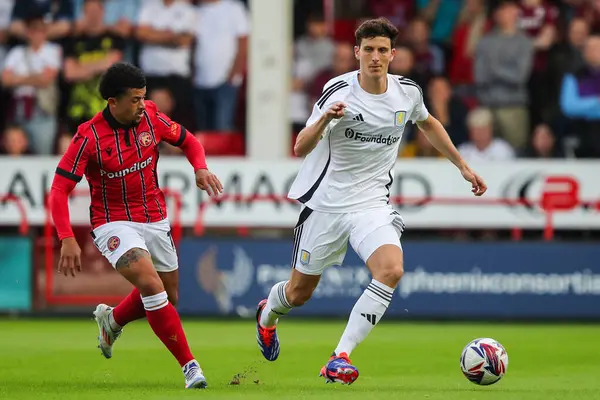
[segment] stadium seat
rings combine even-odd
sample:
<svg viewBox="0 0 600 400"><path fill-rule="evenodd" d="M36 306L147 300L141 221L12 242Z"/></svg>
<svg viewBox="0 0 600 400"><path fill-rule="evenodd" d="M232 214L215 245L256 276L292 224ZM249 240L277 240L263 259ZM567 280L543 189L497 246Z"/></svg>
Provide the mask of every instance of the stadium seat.
<svg viewBox="0 0 600 400"><path fill-rule="evenodd" d="M235 132L203 131L199 131L195 133L195 135L204 147L206 152L207 156L245 156L245 144L244 137L241 133Z"/></svg>

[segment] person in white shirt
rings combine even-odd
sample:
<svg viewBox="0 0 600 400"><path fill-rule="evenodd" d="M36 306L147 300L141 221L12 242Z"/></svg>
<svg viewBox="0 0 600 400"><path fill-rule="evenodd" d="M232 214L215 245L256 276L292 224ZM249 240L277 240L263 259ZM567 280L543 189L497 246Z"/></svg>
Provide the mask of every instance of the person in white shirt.
<svg viewBox="0 0 600 400"><path fill-rule="evenodd" d="M194 90L194 109L196 117L197 129L202 130L233 131L239 88L242 84L246 63L248 43L248 36L250 29L248 13L244 5L238 0L203 0L197 8L195 61Z"/></svg>
<svg viewBox="0 0 600 400"><path fill-rule="evenodd" d="M328 382L354 383L359 374L349 359L350 354L381 319L392 299L393 293L403 274L403 256L400 239L404 226L403 220L389 203L394 167L405 126L409 121L415 123L433 145L458 168L463 177L471 183L473 195L482 196L487 188L482 179L473 172L457 151L441 123L429 114L423 102L423 92L416 83L404 77L388 74L388 67L395 54L394 43L398 31L386 18L365 21L356 32L355 54L361 69L334 78L326 84L305 127L298 136L294 148L296 156L306 156L288 196L304 204L295 230L291 278L274 285L267 299L261 301L257 308L257 341L264 357L271 362L278 358L280 346L276 331L277 320L295 307L302 306L311 296L325 268L342 264L349 242L371 272L373 279L352 310L348 324L334 353L320 372Z"/></svg>
<svg viewBox="0 0 600 400"><path fill-rule="evenodd" d="M48 26L42 14L33 14L25 21L27 40L27 44L14 47L7 54L2 74L2 81L4 86L12 89L12 99L8 119L10 123L19 125L25 130L34 153L41 155L49 155L53 153L57 128L57 118L56 114L59 97L57 82L57 76L62 64L62 50L58 45L47 41L47 34Z"/></svg>
<svg viewBox="0 0 600 400"><path fill-rule="evenodd" d="M189 100L193 95L191 88L191 65L192 47L196 25L195 8L187 2L179 0L156 0L154 1L143 1L142 6L138 19L138 26L136 30L137 39L142 43L139 58L140 66L146 75L148 93L151 97L153 91L161 89L170 90L175 100L175 108L173 112L173 118L188 126L194 121L189 118L194 113Z"/></svg>
<svg viewBox="0 0 600 400"><path fill-rule="evenodd" d="M469 141L458 146L459 154L468 162L472 163L484 161L500 161L513 159L516 155L514 150L510 144L505 140L500 138L494 138L493 133L493 115L491 111L485 108L477 108L470 111L467 117L467 124L469 132Z"/></svg>

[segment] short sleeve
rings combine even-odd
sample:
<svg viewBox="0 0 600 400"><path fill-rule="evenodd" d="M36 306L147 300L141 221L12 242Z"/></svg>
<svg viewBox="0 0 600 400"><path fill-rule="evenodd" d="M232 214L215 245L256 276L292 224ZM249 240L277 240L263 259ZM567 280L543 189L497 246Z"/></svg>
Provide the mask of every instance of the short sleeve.
<svg viewBox="0 0 600 400"><path fill-rule="evenodd" d="M146 2L140 11L137 20L137 25L141 26L142 25L151 25L153 14L152 12L154 7L153 6L150 2Z"/></svg>
<svg viewBox="0 0 600 400"><path fill-rule="evenodd" d="M47 54L44 60L44 67L54 69L60 69L62 62L62 52L61 47L57 45L51 44L48 48Z"/></svg>
<svg viewBox="0 0 600 400"><path fill-rule="evenodd" d="M87 166L89 156L90 140L89 138L84 136L78 131L73 137L69 146L59 162L56 173L75 182L79 182L82 178Z"/></svg>
<svg viewBox="0 0 600 400"><path fill-rule="evenodd" d="M9 51L4 62L3 70L15 70L20 62L22 62L22 56L23 50L22 46L16 46Z"/></svg>
<svg viewBox="0 0 600 400"><path fill-rule="evenodd" d="M331 105L339 101L344 101L349 87L348 83L342 80L340 80L333 83L329 82L325 85L321 95L314 105L311 115L307 121L306 126L309 126L315 123Z"/></svg>
<svg viewBox="0 0 600 400"><path fill-rule="evenodd" d="M194 33L196 26L196 14L193 6L185 4L181 4L186 6L184 9L183 18L177 23L175 31L179 33Z"/></svg>
<svg viewBox="0 0 600 400"><path fill-rule="evenodd" d="M235 22L235 28L237 36L240 37L248 36L250 31L250 25L249 20L248 13L244 5L240 2L236 2L233 14L233 18Z"/></svg>
<svg viewBox="0 0 600 400"><path fill-rule="evenodd" d="M411 115L410 120L414 123L426 120L429 116L429 112L424 103L424 98L422 90L419 85L409 80L408 86L412 87L411 91L413 92L414 106Z"/></svg>
<svg viewBox="0 0 600 400"><path fill-rule="evenodd" d="M184 142L187 132L185 128L177 122L173 121L166 115L158 110L155 104L147 101L147 109L154 126L158 139L178 147Z"/></svg>

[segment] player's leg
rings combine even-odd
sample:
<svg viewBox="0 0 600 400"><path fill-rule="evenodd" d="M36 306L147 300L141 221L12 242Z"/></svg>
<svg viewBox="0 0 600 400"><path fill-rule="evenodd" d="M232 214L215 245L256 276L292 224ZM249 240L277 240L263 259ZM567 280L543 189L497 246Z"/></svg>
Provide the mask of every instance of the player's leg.
<svg viewBox="0 0 600 400"><path fill-rule="evenodd" d="M186 381L186 387L206 387L206 380L199 363L192 357L184 330L179 316L175 308L178 302L178 259L168 220L164 220L159 222L144 225L144 236L153 260L153 267L162 283L164 290L177 321L178 328L176 336L169 336L171 343L177 342L183 345L185 342L185 348L188 354L182 358L176 357L181 364Z"/></svg>
<svg viewBox="0 0 600 400"><path fill-rule="evenodd" d="M354 306L350 314L349 320L336 349L326 366L322 368L321 372L328 380L349 384L353 383L358 377L358 371L352 364L349 357L356 346L365 339L374 327L382 318L392 299L393 292L403 273L402 254L400 242L400 237L403 226L402 220L393 210L383 209L354 214L353 228L350 238L350 242L355 250L366 263L372 274L372 280Z"/></svg>
<svg viewBox="0 0 600 400"><path fill-rule="evenodd" d="M292 258L292 272L289 280L279 282L271 288L268 298L260 302L257 309L257 340L263 356L270 361L276 360L279 354L279 342L276 331L276 325L279 318L289 313L292 308L300 307L309 300L320 279L322 273L326 267L333 265L341 265L346 252L348 236L346 228L342 223L342 214L331 214L315 212L308 208L304 208L294 231L294 244Z"/></svg>
<svg viewBox="0 0 600 400"><path fill-rule="evenodd" d="M119 338L125 325L137 319L145 318L146 313L139 290L134 287L131 293L114 308L104 304L99 304L94 311L94 316L99 328L99 347L103 355L107 358L111 358L115 341ZM114 267L119 258L129 249L133 247L146 248L142 237L132 224L121 222L111 222L96 228L91 234L95 244L99 250L109 261Z"/></svg>

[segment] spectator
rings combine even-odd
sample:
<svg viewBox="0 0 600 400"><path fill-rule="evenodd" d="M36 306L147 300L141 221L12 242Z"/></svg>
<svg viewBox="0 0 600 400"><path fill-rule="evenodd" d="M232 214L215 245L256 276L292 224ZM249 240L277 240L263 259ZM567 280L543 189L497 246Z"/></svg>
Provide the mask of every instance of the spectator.
<svg viewBox="0 0 600 400"><path fill-rule="evenodd" d="M399 157L403 158L439 158L443 156L428 140L421 130L416 129L415 138L402 147Z"/></svg>
<svg viewBox="0 0 600 400"><path fill-rule="evenodd" d="M358 67L358 63L355 55L353 46L347 43L343 42L337 44L335 48L335 53L332 55L331 66L317 74L308 86L310 99L309 102L311 105L315 103L322 94L322 89L329 80L337 76L356 70Z"/></svg>
<svg viewBox="0 0 600 400"><path fill-rule="evenodd" d="M468 111L467 107L460 99L453 95L452 88L446 77L438 76L431 80L427 88L427 96L428 108L430 112L435 118L439 120L447 131L454 144L458 145L468 140L467 128L465 123Z"/></svg>
<svg viewBox="0 0 600 400"><path fill-rule="evenodd" d="M198 129L207 130L234 131L234 119L238 97L238 90L243 81L245 71L247 54L249 28L249 22L245 6L237 0L204 0L198 7L197 11L198 17L196 35L195 65L196 69L194 81L195 91L194 103Z"/></svg>
<svg viewBox="0 0 600 400"><path fill-rule="evenodd" d="M563 113L572 120L571 130L579 141L579 146L575 153L577 157L600 157L600 35L592 35L587 39L584 54L585 65L574 73L566 75L563 81L560 103Z"/></svg>
<svg viewBox="0 0 600 400"><path fill-rule="evenodd" d="M133 63L135 61L134 52L134 44L132 40L134 29L137 24L137 20L141 4L141 0L104 0L104 22L110 32L126 41L123 60ZM82 21L84 0L74 0L74 14L77 21ZM75 30L75 34L80 33L81 29L81 24L76 24Z"/></svg>
<svg viewBox="0 0 600 400"><path fill-rule="evenodd" d="M416 70L414 64L414 55L411 49L405 46L397 46L395 55L389 66L389 73L406 77L416 82L420 87L426 87L428 82L432 75L429 73L421 73Z"/></svg>
<svg viewBox="0 0 600 400"><path fill-rule="evenodd" d="M173 118L179 121L185 126L191 126L189 119L192 115L188 99L192 97L191 84L191 56L195 25L195 11L192 5L185 2L170 0L160 0L152 2L145 2L141 10L138 23L137 38L141 42L140 65L147 78L147 89L150 96L153 90L168 88L175 100Z"/></svg>
<svg viewBox="0 0 600 400"><path fill-rule="evenodd" d="M58 138L57 145L57 154L61 156L65 153L69 146L73 138L73 136L71 132L67 131L60 134Z"/></svg>
<svg viewBox="0 0 600 400"><path fill-rule="evenodd" d="M296 56L296 62L306 62L312 69L310 79L320 72L331 67L336 46L332 39L328 35L327 26L323 17L319 15L313 15L308 18L306 29L306 34L297 39L294 45Z"/></svg>
<svg viewBox="0 0 600 400"><path fill-rule="evenodd" d="M590 28L590 31L594 33L600 33L600 1L594 0L585 0L578 2L575 7L575 15L585 20Z"/></svg>
<svg viewBox="0 0 600 400"><path fill-rule="evenodd" d="M483 108L478 108L469 112L467 119L467 123L469 131L469 141L458 146L458 151L467 162L490 161L503 161L512 159L516 156L513 148L503 139L493 137L493 116L490 110Z"/></svg>
<svg viewBox="0 0 600 400"><path fill-rule="evenodd" d="M480 39L483 37L488 27L488 21L484 0L466 0L459 16L457 27L454 32L451 44L451 53L452 55L449 66L449 77L452 84L457 86L457 91L465 95L470 96L474 96L474 54Z"/></svg>
<svg viewBox="0 0 600 400"><path fill-rule="evenodd" d="M477 85L479 102L493 112L495 123L501 136L517 149L523 149L528 141L529 125L527 84L532 65L533 51L533 43L527 36L519 31L517 26L519 13L517 5L510 0L500 5L495 12L496 29L483 37L477 47L475 59L475 80Z"/></svg>
<svg viewBox="0 0 600 400"><path fill-rule="evenodd" d="M407 43L412 50L415 58L415 71L421 74L443 74L445 69L444 53L438 46L430 43L430 34L429 27L424 19L419 18L415 18L410 23L407 34Z"/></svg>
<svg viewBox="0 0 600 400"><path fill-rule="evenodd" d="M540 124L535 127L528 147L525 150L520 156L523 158L561 158L565 156L555 137L550 127L546 124Z"/></svg>
<svg viewBox="0 0 600 400"><path fill-rule="evenodd" d="M38 154L48 155L53 153L54 143L57 127L56 113L59 96L57 84L57 78L62 60L62 52L60 46L47 42L47 32L48 26L42 15L31 15L25 22L27 37L27 44L14 47L8 53L2 75L2 81L6 87L12 88L12 99L8 118L11 123L21 125L27 134L33 150Z"/></svg>
<svg viewBox="0 0 600 400"><path fill-rule="evenodd" d="M374 15L387 18L389 20L401 31L407 28L409 23L415 15L416 7L414 0L368 0L368 8L371 15Z"/></svg>
<svg viewBox="0 0 600 400"><path fill-rule="evenodd" d="M581 18L576 18L570 21L568 29L568 34L565 42L559 43L553 46L549 53L548 70L549 82L548 86L549 90L548 98L550 105L546 114L542 115L543 119L562 126L562 116L559 101L562 82L565 74L573 72L580 69L584 64L583 55L583 51L586 41L589 36L589 28L587 22Z"/></svg>
<svg viewBox="0 0 600 400"><path fill-rule="evenodd" d="M4 132L2 139L2 154L14 157L18 157L24 155L30 155L28 139L26 134L23 129L18 126L8 126Z"/></svg>
<svg viewBox="0 0 600 400"><path fill-rule="evenodd" d="M70 130L74 132L79 124L91 118L105 107L105 102L101 97L98 91L98 85L100 77L111 65L122 59L123 40L119 37L112 34L104 23L104 9L102 0L85 0L81 21L77 23L81 30L79 34L75 35L66 46L65 53L65 64L64 73L66 81L71 84L71 88L67 108L67 118Z"/></svg>
<svg viewBox="0 0 600 400"><path fill-rule="evenodd" d="M14 5L14 0L0 0L0 66L4 66L5 62L5 57L9 48L8 44L9 38L9 28L11 21L11 17ZM10 98L10 92L4 89L3 85L0 85L0 132L4 128L5 122L7 106Z"/></svg>
<svg viewBox="0 0 600 400"><path fill-rule="evenodd" d="M451 37L453 31L462 5L462 0L418 0L416 1L420 14L431 28L431 38L432 42L440 46L445 46Z"/></svg>
<svg viewBox="0 0 600 400"><path fill-rule="evenodd" d="M558 9L544 0L520 0L520 11L519 26L523 32L527 34L533 41L535 51L532 69L528 84L531 123L536 124L542 121L551 106L551 102L550 77L547 69L549 48L557 42L557 29Z"/></svg>
<svg viewBox="0 0 600 400"><path fill-rule="evenodd" d="M12 17L12 22L9 29L11 35L24 41L27 41L27 31L26 22L30 17L30 15L44 15L50 21L47 34L48 40L58 42L66 38L71 30L74 17L72 4L72 0L19 0L15 2Z"/></svg>

